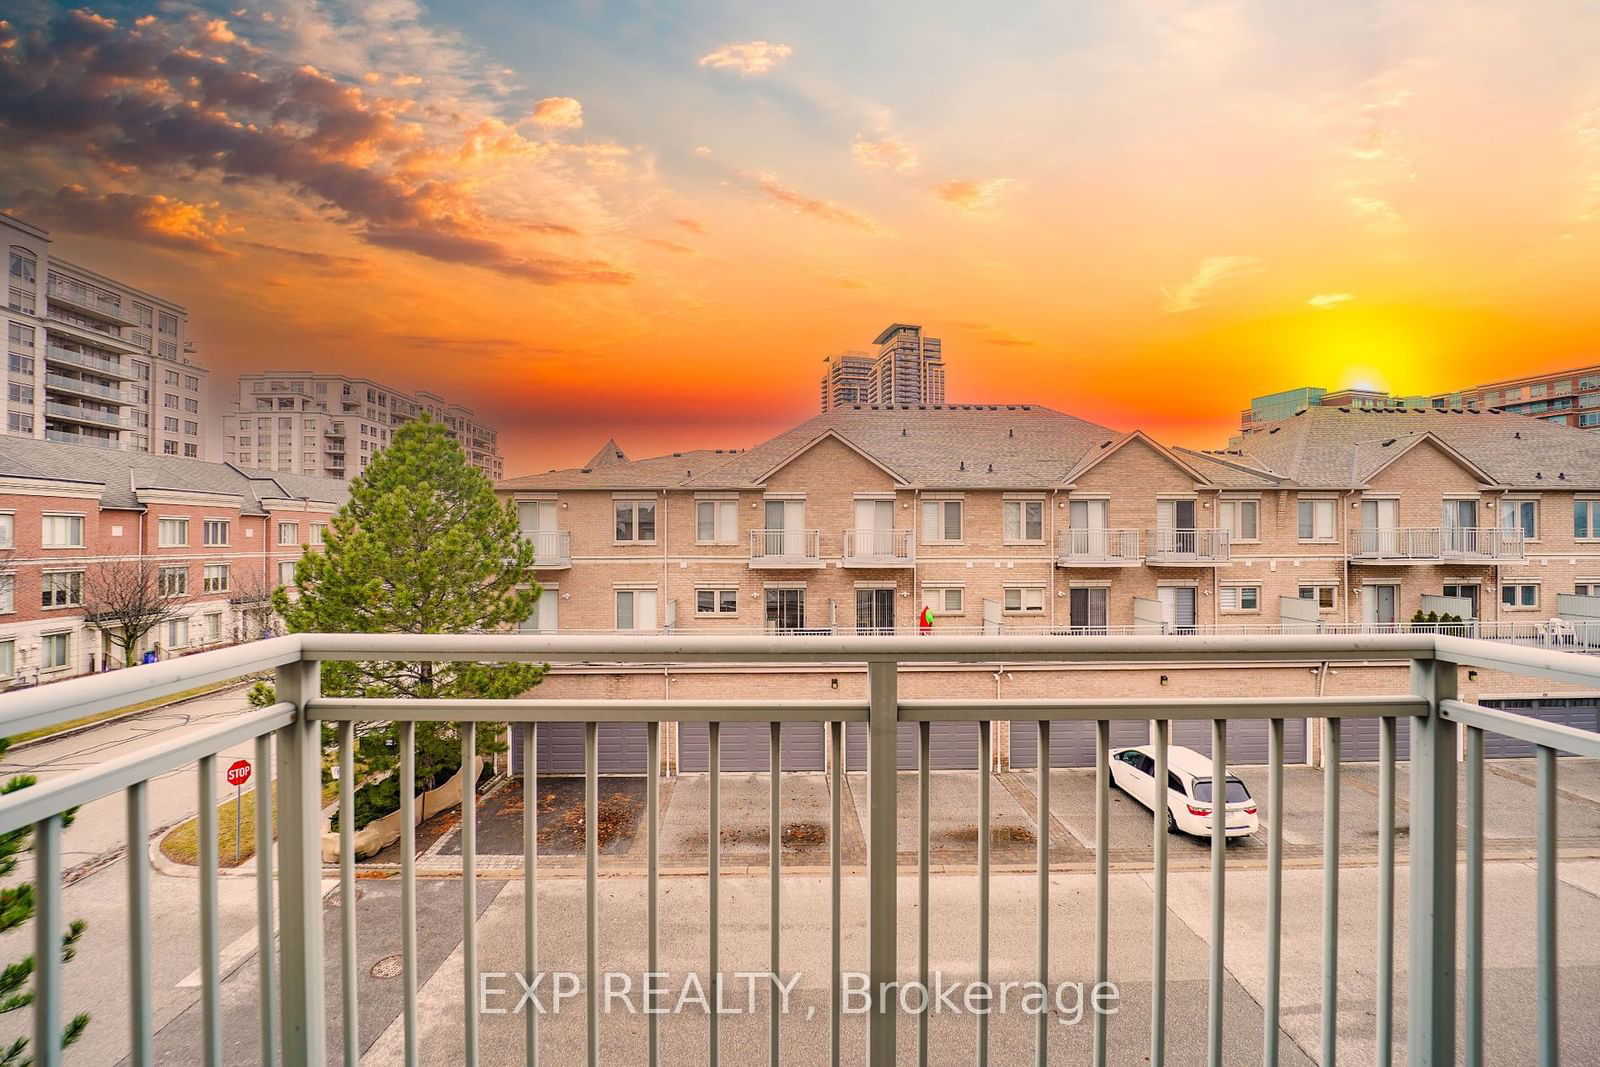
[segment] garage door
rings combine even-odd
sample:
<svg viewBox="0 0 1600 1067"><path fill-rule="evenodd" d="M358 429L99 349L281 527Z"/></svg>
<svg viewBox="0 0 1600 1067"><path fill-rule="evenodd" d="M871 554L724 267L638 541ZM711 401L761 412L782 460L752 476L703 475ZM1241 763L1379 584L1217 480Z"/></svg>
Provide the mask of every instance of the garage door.
<svg viewBox="0 0 1600 1067"><path fill-rule="evenodd" d="M1483 701L1484 705L1592 732L1600 730L1600 702L1593 698ZM1490 758L1507 758L1530 757L1535 754L1535 745L1485 730L1484 737L1484 755Z"/></svg>
<svg viewBox="0 0 1600 1067"><path fill-rule="evenodd" d="M978 727L975 723L937 722L931 724L930 739L930 769L977 769L979 764L979 748ZM846 732L846 769L854 771L865 771L868 766L867 723L847 723ZM899 723L897 734L897 765L900 770L916 770L919 766L919 729L916 723Z"/></svg>
<svg viewBox="0 0 1600 1067"><path fill-rule="evenodd" d="M598 729L597 744L598 771L602 774L646 774L648 766L648 735L645 723L601 724ZM540 775L568 775L584 773L584 723L544 723L537 730L537 770ZM522 774L523 724L512 724L511 765L514 776Z"/></svg>
<svg viewBox="0 0 1600 1067"><path fill-rule="evenodd" d="M1050 724L1050 767L1094 767L1096 760L1096 724L1092 721L1061 721ZM1038 734L1036 721L1013 721L1010 726L1010 764L1013 769L1037 767ZM1147 721L1120 720L1111 723L1111 744L1113 748L1147 744L1150 734L1150 725Z"/></svg>
<svg viewBox="0 0 1600 1067"><path fill-rule="evenodd" d="M1341 736L1341 762L1376 762L1379 758L1379 721L1374 718L1352 718L1343 720ZM1396 745L1396 760L1409 761L1410 716L1401 716L1396 719L1395 737Z"/></svg>
<svg viewBox="0 0 1600 1067"><path fill-rule="evenodd" d="M719 738L721 771L769 771L770 724L741 722L722 724ZM785 723L782 729L780 758L783 771L821 771L825 769L826 727L821 723ZM703 773L709 770L709 729L706 723L681 723L679 727L678 764L680 773Z"/></svg>
<svg viewBox="0 0 1600 1067"><path fill-rule="evenodd" d="M1230 765L1266 765L1269 760L1269 722L1265 720L1234 720L1229 722L1227 730L1228 761ZM1209 758L1211 754L1211 721L1184 720L1172 722L1173 744L1190 748ZM1284 733L1284 759L1286 764L1305 763L1307 758L1306 723L1305 719L1286 719Z"/></svg>

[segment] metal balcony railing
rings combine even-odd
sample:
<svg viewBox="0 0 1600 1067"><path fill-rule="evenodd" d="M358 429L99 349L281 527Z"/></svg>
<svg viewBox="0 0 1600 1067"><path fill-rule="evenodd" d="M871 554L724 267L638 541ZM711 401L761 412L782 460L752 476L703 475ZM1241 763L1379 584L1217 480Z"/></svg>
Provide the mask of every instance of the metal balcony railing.
<svg viewBox="0 0 1600 1067"><path fill-rule="evenodd" d="M77 378L46 372L45 384L48 391L92 398L120 405L132 404L132 400L120 389Z"/></svg>
<svg viewBox="0 0 1600 1067"><path fill-rule="evenodd" d="M1442 546L1445 560L1486 561L1522 561L1526 555L1522 530L1507 530L1496 527L1447 527L1442 530Z"/></svg>
<svg viewBox="0 0 1600 1067"><path fill-rule="evenodd" d="M46 345L46 361L78 368L113 379L131 381L136 377L131 367L124 365L119 361L71 350L55 345Z"/></svg>
<svg viewBox="0 0 1600 1067"><path fill-rule="evenodd" d="M121 417L117 412L111 412L80 406L47 401L44 407L46 415L51 418L65 420L116 429L124 427Z"/></svg>
<svg viewBox="0 0 1600 1067"><path fill-rule="evenodd" d="M102 437L86 433L75 433L46 428L45 439L55 442L113 449L120 449L120 439L113 437Z"/></svg>
<svg viewBox="0 0 1600 1067"><path fill-rule="evenodd" d="M1093 565L1132 566L1142 561L1139 551L1139 533L1137 529L1115 528L1073 528L1061 532L1058 537L1058 562L1067 565Z"/></svg>
<svg viewBox="0 0 1600 1067"><path fill-rule="evenodd" d="M789 567L821 567L819 531L814 529L759 529L750 531L750 558L752 567L784 568Z"/></svg>
<svg viewBox="0 0 1600 1067"><path fill-rule="evenodd" d="M915 559L910 529L850 529L844 531L844 562L846 566L911 566Z"/></svg>
<svg viewBox="0 0 1600 1067"><path fill-rule="evenodd" d="M571 532L564 530L523 530L523 536L533 544L535 551L535 566L541 568L569 567L571 563Z"/></svg>
<svg viewBox="0 0 1600 1067"><path fill-rule="evenodd" d="M1452 561L1519 561L1525 559L1525 546L1522 531L1489 527L1450 527L1382 528L1362 527L1349 532L1349 554L1352 561L1375 564Z"/></svg>
<svg viewBox="0 0 1600 1067"><path fill-rule="evenodd" d="M123 311L118 301L79 289L57 283L50 283L47 288L47 296L53 303L64 304L90 313L121 325L133 326L138 322Z"/></svg>
<svg viewBox="0 0 1600 1067"><path fill-rule="evenodd" d="M1198 564L1225 563L1230 560L1230 541L1228 531L1221 529L1158 529L1146 531L1147 547L1146 562L1153 564Z"/></svg>
<svg viewBox="0 0 1600 1067"><path fill-rule="evenodd" d="M1153 982L1150 1025L1112 1035L1107 1015L1093 1012L1093 1062L1106 1063L1113 1035L1124 1049L1148 1041L1150 1063L1165 1062L1168 1036L1168 829L1154 819L1151 926L1111 957L1109 757L1114 722L1150 723L1157 781L1166 781L1173 721L1210 723L1212 780L1226 780L1230 723L1268 722L1266 912L1250 954L1265 954L1263 1060L1277 1063L1282 1023L1285 720L1325 719L1322 944L1320 995L1321 1063L1334 1063L1342 1018L1374 1026L1382 1061L1402 1042L1412 1064L1483 1061L1485 735L1517 739L1535 748L1535 996L1530 1003L1543 1062L1554 1063L1561 1033L1557 879L1557 753L1600 758L1600 735L1458 700L1457 669L1471 665L1543 680L1600 685L1600 661L1432 633L1364 636L1190 637L975 637L936 641L915 637L583 637L532 635L295 635L0 695L0 734L13 735L262 670L275 670L277 703L219 723L203 725L0 798L0 833L32 827L35 894L34 1052L42 1064L58 1063L62 1016L63 814L101 797L125 794L129 854L142 857L151 828L148 782L198 763L200 991L204 1062L325 1063L328 1001L337 998L343 1047L352 1060L361 1047L354 854L355 723L399 722L401 1012L406 1062L418 1062L416 721L459 722L464 764L475 756L477 723L524 723L523 810L538 809L537 733L542 723L585 723L584 973L581 986L588 1063L598 1062L601 1012L597 737L600 723L646 723L648 772L643 813L645 917L638 970L659 969L662 722L709 723L707 867L708 974L722 973L719 783L722 723L768 723L771 767L781 772L780 724L804 721L826 723L831 785L829 917L808 916L807 930L828 927L829 1037L835 1058L856 1060L841 1039L844 952L841 784L846 723L866 726L865 963L867 1063L897 1063L896 1027L913 1026L920 1055L928 1051L930 1006L903 1008L896 983L911 974L929 983L931 853L928 812L932 724L965 725L977 738L980 766L991 767L991 722L1032 723L1045 753L1054 723L1096 723L1093 967L1096 985L1121 974ZM851 665L865 672L865 692L839 699L359 699L321 696L323 662L386 661ZM939 698L900 698L900 666L953 661L1008 664L1352 662L1411 660L1410 692L1383 696ZM257 768L276 767L277 852L271 804L256 805L256 937L281 951L262 953L259 1053L239 1041L225 1057L218 881L218 753L254 741ZM1339 991L1341 725L1348 720L1377 721L1377 990L1372 1005L1352 1008ZM992 926L1020 922L1038 930L1031 977L1048 990L1065 964L1051 957L1052 880L1050 834L1036 835L1032 918L991 904L992 774L973 776L977 841L974 973L988 983ZM154 1062L151 887L146 863L130 862L127 885L131 1062ZM323 724L335 724L341 838L336 936L344 979L334 987L325 976L322 825ZM1215 819L1210 841L1208 1059L1222 1063L1226 983L1226 820ZM913 871L902 872L897 849L897 733L903 723L917 728L920 833ZM769 774L768 967L780 975L783 949L782 774ZM469 917L461 941L464 1062L477 1062L480 979L478 926ZM539 837L524 835L522 952L528 976L538 974ZM462 914L477 916L477 794L467 789L461 809ZM1395 992L1396 852L1409 849L1406 995ZM1396 723L1410 722L1409 840L1397 842ZM896 928L903 918L902 873L915 880L918 958L902 965ZM1034 770L1041 823L1049 821L1050 760ZM645 1014L646 1063L658 1063L660 1015ZM1037 1062L1045 1062L1055 1025L1041 1013L1034 1034ZM976 1060L989 1062L988 1018L977 1016ZM532 1062L542 1023L527 1010L525 1055ZM714 1065L720 1021L714 1010L703 1021ZM768 1010L771 1060L781 1054L778 1012ZM1458 944L1464 1010L1457 1024ZM1395 1004L1404 1012L1404 1037L1396 1038ZM820 944L787 949L822 956Z"/></svg>

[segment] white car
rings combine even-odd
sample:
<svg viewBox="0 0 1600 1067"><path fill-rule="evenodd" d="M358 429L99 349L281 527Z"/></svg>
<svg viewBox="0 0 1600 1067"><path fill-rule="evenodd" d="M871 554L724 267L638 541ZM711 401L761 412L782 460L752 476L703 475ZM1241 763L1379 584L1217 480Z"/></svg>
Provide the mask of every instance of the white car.
<svg viewBox="0 0 1600 1067"><path fill-rule="evenodd" d="M1212 835L1212 760L1190 748L1175 746L1168 749L1167 827L1169 831L1208 837ZM1111 776L1113 784L1154 812L1156 808L1154 772L1155 756L1153 745L1112 750L1110 757ZM1225 835L1230 838L1248 836L1259 828L1257 805L1242 780L1230 774L1226 780L1227 789Z"/></svg>

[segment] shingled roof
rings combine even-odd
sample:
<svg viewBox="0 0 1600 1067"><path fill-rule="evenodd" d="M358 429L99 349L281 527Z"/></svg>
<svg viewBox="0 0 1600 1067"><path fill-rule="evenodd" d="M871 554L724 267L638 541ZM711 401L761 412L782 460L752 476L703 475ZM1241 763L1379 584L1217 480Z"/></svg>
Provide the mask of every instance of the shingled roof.
<svg viewBox="0 0 1600 1067"><path fill-rule="evenodd" d="M637 460L622 460L596 466L548 471L541 474L519 476L497 482L497 489L513 491L550 491L572 489L618 490L676 488L701 471L709 469L737 454L737 450L706 450L702 449Z"/></svg>
<svg viewBox="0 0 1600 1067"><path fill-rule="evenodd" d="M31 438L0 436L0 477L99 485L102 508L142 510L138 493L163 490L239 497L244 514L266 514L262 499L309 499L341 506L348 498L348 484L340 480L242 470L229 464L47 441Z"/></svg>
<svg viewBox="0 0 1600 1067"><path fill-rule="evenodd" d="M1397 453L1417 444L1419 438L1431 438L1501 487L1600 489L1600 435L1517 414L1424 410L1398 412L1312 407L1297 415L1253 429L1239 440L1237 452L1222 456L1296 486L1320 488L1358 488Z"/></svg>

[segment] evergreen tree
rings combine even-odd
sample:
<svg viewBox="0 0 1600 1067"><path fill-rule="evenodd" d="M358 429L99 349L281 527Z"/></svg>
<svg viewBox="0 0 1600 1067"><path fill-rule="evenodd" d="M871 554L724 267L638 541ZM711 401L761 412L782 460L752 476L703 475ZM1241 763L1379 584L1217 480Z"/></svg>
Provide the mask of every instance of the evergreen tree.
<svg viewBox="0 0 1600 1067"><path fill-rule="evenodd" d="M464 452L443 426L425 417L395 430L390 444L351 485L349 501L334 516L320 552L306 552L296 566L297 597L280 587L273 602L291 632L451 634L501 631L529 617L540 591L533 577L534 547L521 536L515 508L496 499L489 477L470 465ZM524 663L382 662L324 662L322 691L333 696L504 699L518 696L541 680L547 665ZM460 735L457 723L419 723L416 730L418 787L435 785L459 766ZM357 757L369 772L389 771L398 762L398 731L393 723L361 732ZM503 750L500 725L482 724L478 732L479 754Z"/></svg>

